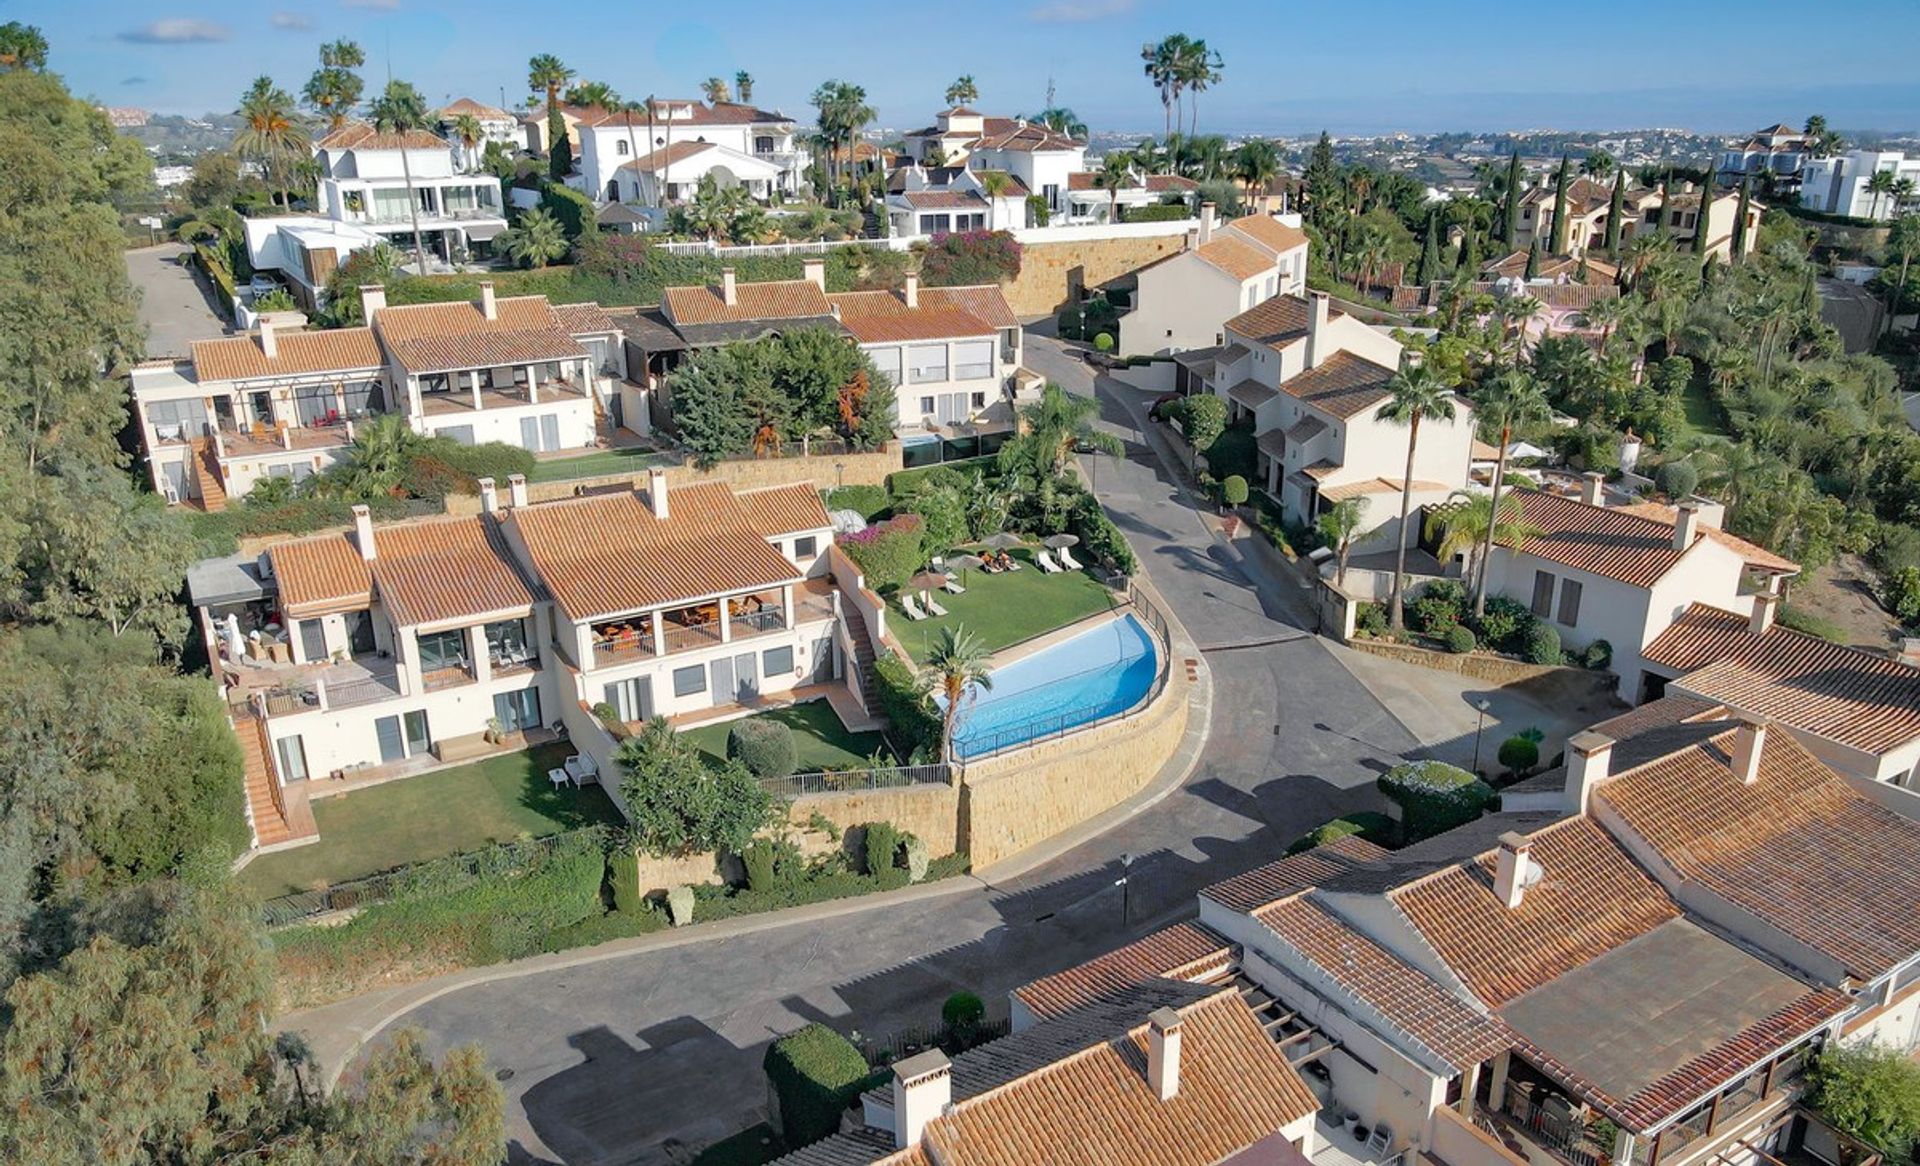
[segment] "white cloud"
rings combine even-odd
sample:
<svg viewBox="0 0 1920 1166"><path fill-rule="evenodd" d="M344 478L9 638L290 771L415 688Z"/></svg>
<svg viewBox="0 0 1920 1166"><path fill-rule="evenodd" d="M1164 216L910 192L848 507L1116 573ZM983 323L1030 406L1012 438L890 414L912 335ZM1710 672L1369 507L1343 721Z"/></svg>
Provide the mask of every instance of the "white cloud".
<svg viewBox="0 0 1920 1166"><path fill-rule="evenodd" d="M1079 23L1095 21L1125 14L1133 10L1136 0L1050 0L1030 10L1028 16L1032 21L1047 23Z"/></svg>
<svg viewBox="0 0 1920 1166"><path fill-rule="evenodd" d="M138 29L128 30L118 34L119 39L133 43L158 45L212 43L228 40L228 30L222 25L210 21L185 18L168 18L154 21Z"/></svg>
<svg viewBox="0 0 1920 1166"><path fill-rule="evenodd" d="M303 14L285 11L274 12L270 19L271 26L277 29L298 31L310 29L312 25L310 20Z"/></svg>

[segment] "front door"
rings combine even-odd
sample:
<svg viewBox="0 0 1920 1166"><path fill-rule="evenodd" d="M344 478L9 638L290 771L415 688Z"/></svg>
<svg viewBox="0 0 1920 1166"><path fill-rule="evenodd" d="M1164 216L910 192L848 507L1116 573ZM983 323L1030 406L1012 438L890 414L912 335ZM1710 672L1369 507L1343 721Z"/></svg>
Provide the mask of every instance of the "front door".
<svg viewBox="0 0 1920 1166"><path fill-rule="evenodd" d="M381 762L385 764L403 760L405 756L400 718L396 716L385 716L376 719L375 724L376 734Z"/></svg>
<svg viewBox="0 0 1920 1166"><path fill-rule="evenodd" d="M419 755L431 749L431 738L425 710L415 710L404 713L404 726L407 750L410 755Z"/></svg>
<svg viewBox="0 0 1920 1166"><path fill-rule="evenodd" d="M735 668L737 685L736 698L743 703L758 696L760 692L756 653L749 652L735 656Z"/></svg>
<svg viewBox="0 0 1920 1166"><path fill-rule="evenodd" d="M325 631L321 620L317 618L297 621L304 664L324 662L330 657L326 645Z"/></svg>
<svg viewBox="0 0 1920 1166"><path fill-rule="evenodd" d="M823 637L813 644L811 650L813 668L811 681L816 684L830 682L834 677L834 640L830 637Z"/></svg>
<svg viewBox="0 0 1920 1166"><path fill-rule="evenodd" d="M303 741L301 736L296 734L280 739L276 742L276 752L279 765L279 775L283 785L293 782L307 780L308 774Z"/></svg>
<svg viewBox="0 0 1920 1166"><path fill-rule="evenodd" d="M709 666L710 676L709 692L713 705L717 706L735 702L734 660L729 657L713 660Z"/></svg>
<svg viewBox="0 0 1920 1166"><path fill-rule="evenodd" d="M376 642L372 614L366 611L358 611L347 614L346 619L349 636L349 649L351 655L356 657L374 654L376 650Z"/></svg>
<svg viewBox="0 0 1920 1166"><path fill-rule="evenodd" d="M499 693L494 696L495 716L500 722L503 730L523 732L541 727L541 717L538 688L528 688L513 692Z"/></svg>

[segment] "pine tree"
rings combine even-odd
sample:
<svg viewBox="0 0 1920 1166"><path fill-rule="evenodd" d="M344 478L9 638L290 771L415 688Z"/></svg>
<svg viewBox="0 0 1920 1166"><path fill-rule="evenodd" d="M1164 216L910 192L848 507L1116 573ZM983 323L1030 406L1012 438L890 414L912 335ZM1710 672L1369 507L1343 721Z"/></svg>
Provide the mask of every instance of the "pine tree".
<svg viewBox="0 0 1920 1166"><path fill-rule="evenodd" d="M1516 240L1519 221L1521 188L1524 176L1517 144L1511 155L1507 174L1504 210L1504 228L1503 241L1511 247Z"/></svg>
<svg viewBox="0 0 1920 1166"><path fill-rule="evenodd" d="M1737 264L1743 261L1746 255L1747 239L1746 223L1750 212L1751 194L1751 178L1743 179L1740 189L1732 238L1732 261Z"/></svg>
<svg viewBox="0 0 1920 1166"><path fill-rule="evenodd" d="M1539 236L1536 234L1530 245L1524 274L1524 278L1529 281L1538 277L1542 254L1542 249Z"/></svg>
<svg viewBox="0 0 1920 1166"><path fill-rule="evenodd" d="M1607 252L1610 260L1617 262L1619 258L1624 209L1624 199L1627 180L1627 174L1624 164L1619 168L1612 191L1605 239Z"/></svg>
<svg viewBox="0 0 1920 1166"><path fill-rule="evenodd" d="M1310 156L1304 175L1310 216L1317 227L1325 233L1335 220L1334 213L1339 203L1339 175L1329 134L1323 130Z"/></svg>
<svg viewBox="0 0 1920 1166"><path fill-rule="evenodd" d="M1424 285L1436 281L1440 278L1441 267L1439 237L1441 229L1439 212L1435 210L1430 212L1426 228L1417 282Z"/></svg>
<svg viewBox="0 0 1920 1166"><path fill-rule="evenodd" d="M1563 255L1567 253L1570 227L1567 214L1568 195L1571 171L1569 157L1564 153L1556 177L1556 191L1553 212L1551 242L1553 255Z"/></svg>

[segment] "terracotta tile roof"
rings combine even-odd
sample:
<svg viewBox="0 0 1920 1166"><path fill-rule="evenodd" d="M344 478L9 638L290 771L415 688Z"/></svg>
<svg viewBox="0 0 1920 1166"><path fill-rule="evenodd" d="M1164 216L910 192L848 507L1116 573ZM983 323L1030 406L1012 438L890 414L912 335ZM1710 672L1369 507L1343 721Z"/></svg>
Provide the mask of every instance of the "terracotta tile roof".
<svg viewBox="0 0 1920 1166"><path fill-rule="evenodd" d="M378 594L397 626L427 625L531 608L535 598L494 532L491 519L476 517L452 520L401 523L376 529L374 541L377 553L371 569Z"/></svg>
<svg viewBox="0 0 1920 1166"><path fill-rule="evenodd" d="M508 523L519 533L539 578L572 620L584 620L796 581L800 573L752 526L749 514L726 486L716 483L678 486L669 492L669 518L661 522L638 493L623 493L524 507L509 512Z"/></svg>
<svg viewBox="0 0 1920 1166"><path fill-rule="evenodd" d="M1224 938L1197 922L1185 922L1160 931L1080 965L1021 986L1012 993L1039 1019L1049 1019L1126 992L1154 979L1198 980L1228 969L1232 961L1232 947Z"/></svg>
<svg viewBox="0 0 1920 1166"><path fill-rule="evenodd" d="M1523 249L1489 261L1482 266L1480 274L1492 278L1524 279L1529 253ZM1582 264L1582 258L1571 256L1544 256L1536 272L1536 278L1546 280L1576 277ZM1618 279L1620 268L1597 255L1589 253L1584 259L1589 285L1609 284Z"/></svg>
<svg viewBox="0 0 1920 1166"><path fill-rule="evenodd" d="M1404 484L1403 480L1383 477L1377 477L1323 487L1320 492L1323 497L1335 502L1354 497L1370 496L1380 494L1398 494ZM1443 483L1426 480L1415 479L1412 484L1414 493L1433 493L1446 491L1451 488Z"/></svg>
<svg viewBox="0 0 1920 1166"><path fill-rule="evenodd" d="M832 524L821 501L819 493L811 484L800 483L739 492L735 497L746 513L747 523L765 537L831 528Z"/></svg>
<svg viewBox="0 0 1920 1166"><path fill-rule="evenodd" d="M1329 460L1321 459L1299 471L1311 480L1318 481L1323 479L1340 469L1339 465Z"/></svg>
<svg viewBox="0 0 1920 1166"><path fill-rule="evenodd" d="M945 306L965 312L998 329L1017 328L1021 326L1019 318L1015 315L999 285L989 284L935 288L921 287L919 294L921 303Z"/></svg>
<svg viewBox="0 0 1920 1166"><path fill-rule="evenodd" d="M1396 889L1388 895L1447 964L1486 1004L1496 1007L1679 915L1678 909L1657 884L1590 818L1571 818L1531 834L1531 859L1546 872L1542 881L1528 889L1518 908L1508 909L1493 894L1496 850Z"/></svg>
<svg viewBox="0 0 1920 1166"><path fill-rule="evenodd" d="M825 293L808 279L741 283L736 284L736 304L726 305L719 286L667 288L663 293L663 305L669 319L676 325L698 325L746 321L791 319L831 316L831 309Z"/></svg>
<svg viewBox="0 0 1920 1166"><path fill-rule="evenodd" d="M1680 560L1681 552L1674 547L1672 526L1615 508L1601 507L1538 490L1522 489L1514 491L1527 522L1543 532L1520 543L1519 551L1644 588L1658 581Z"/></svg>
<svg viewBox="0 0 1920 1166"><path fill-rule="evenodd" d="M1280 397L1280 391L1251 378L1244 378L1229 389L1227 395L1230 400L1250 410L1255 410L1261 405Z"/></svg>
<svg viewBox="0 0 1920 1166"><path fill-rule="evenodd" d="M749 125L786 123L792 120L782 114L735 102L706 103L681 99L656 98L654 102L654 116L650 122L647 112L612 111L601 107L580 110L582 124L592 127L645 128L651 124L657 133L686 126ZM666 112L673 107L692 105L691 116L666 117Z"/></svg>
<svg viewBox="0 0 1920 1166"><path fill-rule="evenodd" d="M1185 176L1164 174L1146 175L1145 186L1149 193L1157 194L1190 192L1199 188L1199 183Z"/></svg>
<svg viewBox="0 0 1920 1166"><path fill-rule="evenodd" d="M616 333L620 331L619 326L598 303L557 304L552 306L561 328L572 336L595 334Z"/></svg>
<svg viewBox="0 0 1920 1166"><path fill-rule="evenodd" d="M983 130L980 138L972 144L974 150L996 149L1023 152L1060 151L1084 148L1083 143L1040 124L1006 118L988 117L983 119Z"/></svg>
<svg viewBox="0 0 1920 1166"><path fill-rule="evenodd" d="M1261 248L1236 237L1223 234L1196 248L1194 254L1208 264L1238 280L1247 280L1271 269L1275 264L1270 254Z"/></svg>
<svg viewBox="0 0 1920 1166"><path fill-rule="evenodd" d="M1641 652L1647 661L1682 674L1684 686L1701 694L1780 721L1797 729L1874 754L1882 753L1920 737L1920 669L1858 649L1840 645L1775 624L1764 634L1754 635L1747 616L1696 602Z"/></svg>
<svg viewBox="0 0 1920 1166"><path fill-rule="evenodd" d="M1342 349L1314 368L1307 369L1280 384L1282 391L1337 418L1348 419L1385 400L1389 394L1388 385L1395 371Z"/></svg>
<svg viewBox="0 0 1920 1166"><path fill-rule="evenodd" d="M1568 209L1574 215L1582 215L1607 208L1610 204L1612 195L1611 185L1583 176L1572 179L1568 185ZM1522 197L1523 204L1543 204L1549 208L1553 206L1558 196L1553 185L1529 187Z"/></svg>
<svg viewBox="0 0 1920 1166"><path fill-rule="evenodd" d="M342 533L278 544L266 551L278 590L280 606L286 615L297 618L365 608L372 602L372 576L370 567L350 537Z"/></svg>
<svg viewBox="0 0 1920 1166"><path fill-rule="evenodd" d="M900 196L909 206L919 210L959 209L966 210L984 210L988 201L979 193L973 190L955 191L922 190L907 192Z"/></svg>
<svg viewBox="0 0 1920 1166"><path fill-rule="evenodd" d="M1592 731L1622 742L1651 730L1670 726L1704 714L1721 707L1715 702L1684 694L1671 692L1657 700L1648 702L1616 716L1589 726Z"/></svg>
<svg viewBox="0 0 1920 1166"><path fill-rule="evenodd" d="M616 170L632 170L636 172L657 172L716 147L713 143L697 141L677 141L621 164Z"/></svg>
<svg viewBox="0 0 1920 1166"><path fill-rule="evenodd" d="M1472 1006L1335 916L1308 893L1257 909L1253 916L1302 956L1444 1062L1461 1070L1514 1046L1516 1038L1504 1022Z"/></svg>
<svg viewBox="0 0 1920 1166"><path fill-rule="evenodd" d="M1308 240L1303 230L1286 225L1270 215L1252 214L1231 220L1226 225L1226 231L1245 236L1267 250L1277 254L1281 254L1307 245Z"/></svg>
<svg viewBox="0 0 1920 1166"><path fill-rule="evenodd" d="M514 121L514 115L502 109L488 105L467 97L463 97L453 101L438 111L438 117L448 120L464 114L471 115L481 120Z"/></svg>
<svg viewBox="0 0 1920 1166"><path fill-rule="evenodd" d="M1374 844L1350 835L1264 865L1206 888L1199 894L1233 911L1248 912L1290 896L1383 857L1389 852Z"/></svg>
<svg viewBox="0 0 1920 1166"><path fill-rule="evenodd" d="M487 320L478 302L453 302L389 307L377 313L373 325L389 351L407 372L418 374L585 357L586 351L571 337L558 314L543 295L497 298L495 319Z"/></svg>
<svg viewBox="0 0 1920 1166"><path fill-rule="evenodd" d="M834 1134L776 1159L773 1166L936 1166L921 1147L911 1147L903 1151L895 1151L893 1131L863 1127Z"/></svg>
<svg viewBox="0 0 1920 1166"><path fill-rule="evenodd" d="M371 329L364 327L322 331L275 332L276 357L267 359L256 335L193 342L191 350L196 379L202 382L251 379L338 371L377 370L386 363Z"/></svg>
<svg viewBox="0 0 1920 1166"><path fill-rule="evenodd" d="M1293 295L1280 295L1268 299L1226 321L1225 328L1250 342L1280 347L1306 336L1310 315L1310 306L1304 298ZM1337 318L1344 313L1329 307L1329 319Z"/></svg>
<svg viewBox="0 0 1920 1166"><path fill-rule="evenodd" d="M922 291L918 308L908 308L901 294L889 291L837 293L827 298L838 309L841 326L861 343L883 343L919 340L990 336L996 333L996 328L945 299L930 301Z"/></svg>
<svg viewBox="0 0 1920 1166"><path fill-rule="evenodd" d="M380 132L372 125L364 123L351 123L321 138L316 144L317 148L330 150L347 149L396 150L403 149L425 149L450 150L450 145L447 140L424 129L395 133Z"/></svg>
<svg viewBox="0 0 1920 1166"><path fill-rule="evenodd" d="M1727 531L1713 527L1702 527L1706 536L1740 554L1749 568L1760 571L1784 574L1797 574L1801 569L1800 565ZM1654 501L1644 501L1614 508L1623 512L1634 514L1662 523L1670 528L1678 521L1676 508Z"/></svg>
<svg viewBox="0 0 1920 1166"><path fill-rule="evenodd" d="M1134 1166L1213 1166L1318 1110L1318 1101L1232 988L1176 1009L1182 1022L1180 1086L1174 1098L1160 1102L1146 1080L1146 1009L1138 1011L1138 1023L1115 1037L1097 1041L1001 1087L962 1099L958 1096L962 1066L974 1053L963 1054L955 1063L956 1104L926 1126L925 1143L941 1166L1032 1166L1037 1163ZM976 1049L985 1053L1019 1035Z"/></svg>
<svg viewBox="0 0 1920 1166"><path fill-rule="evenodd" d="M1865 798L1784 731L1768 732L1754 784L1742 784L1731 771L1729 757L1738 729L1730 729L1608 778L1594 795L1681 876L1837 961L1854 977L1870 981L1920 951L1920 825Z"/></svg>
<svg viewBox="0 0 1920 1166"><path fill-rule="evenodd" d="M1024 197L1031 193L1024 181L1017 175L1003 169L983 168L972 172L977 179L983 180L989 175L1002 175L1011 183L1001 197L1005 198Z"/></svg>

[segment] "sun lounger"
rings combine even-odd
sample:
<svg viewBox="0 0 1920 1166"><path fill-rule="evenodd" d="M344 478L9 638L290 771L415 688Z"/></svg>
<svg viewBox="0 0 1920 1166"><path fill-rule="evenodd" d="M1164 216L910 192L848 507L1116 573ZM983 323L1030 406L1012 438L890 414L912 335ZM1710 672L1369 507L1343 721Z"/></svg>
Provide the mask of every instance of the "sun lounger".
<svg viewBox="0 0 1920 1166"><path fill-rule="evenodd" d="M1064 569L1054 561L1046 550L1039 550L1034 553L1034 561L1044 573L1059 573Z"/></svg>
<svg viewBox="0 0 1920 1166"><path fill-rule="evenodd" d="M956 579L949 575L942 589L951 594L958 595L965 594L967 589Z"/></svg>
<svg viewBox="0 0 1920 1166"><path fill-rule="evenodd" d="M1006 564L1005 569L1011 571L1017 571L1021 569L1023 565L1009 554L1006 559Z"/></svg>
<svg viewBox="0 0 1920 1166"><path fill-rule="evenodd" d="M1083 565L1072 557L1069 552L1069 548L1063 547L1057 550L1056 554L1061 565L1070 570L1083 570Z"/></svg>
<svg viewBox="0 0 1920 1166"><path fill-rule="evenodd" d="M926 607L929 613L935 617L946 617L948 613L929 592L926 598Z"/></svg>
<svg viewBox="0 0 1920 1166"><path fill-rule="evenodd" d="M928 619L927 614L921 610L912 595L905 595L900 598L902 608L910 620L917 621Z"/></svg>

